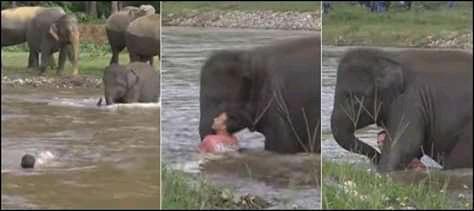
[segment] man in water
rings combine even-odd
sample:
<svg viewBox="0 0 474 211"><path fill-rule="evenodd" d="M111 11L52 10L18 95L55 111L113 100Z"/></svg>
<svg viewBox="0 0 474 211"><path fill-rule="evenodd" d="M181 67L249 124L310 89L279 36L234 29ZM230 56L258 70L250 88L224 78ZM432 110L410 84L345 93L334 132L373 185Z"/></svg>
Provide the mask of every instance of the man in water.
<svg viewBox="0 0 474 211"><path fill-rule="evenodd" d="M24 168L34 168L35 162L36 160L34 156L29 154L25 154L22 158L21 163L21 167Z"/></svg>
<svg viewBox="0 0 474 211"><path fill-rule="evenodd" d="M227 126L228 124L228 116L226 112L222 112L213 120L212 128L215 132L215 134L207 135L199 146L199 151L203 153L220 153L232 151L238 151L239 147L237 138L233 134L229 133Z"/></svg>
<svg viewBox="0 0 474 211"><path fill-rule="evenodd" d="M37 158L34 156L30 154L25 154L22 158L21 163L21 167L24 168L34 168L36 163L38 165L42 165L44 164L50 160L54 159L56 157L49 151L44 151L40 153L39 154Z"/></svg>
<svg viewBox="0 0 474 211"><path fill-rule="evenodd" d="M407 169L413 169L417 171L427 170L426 169L426 167L419 159L415 158L408 164ZM387 135L385 130L381 130L377 135L377 144L380 149L382 149L385 141L386 135Z"/></svg>

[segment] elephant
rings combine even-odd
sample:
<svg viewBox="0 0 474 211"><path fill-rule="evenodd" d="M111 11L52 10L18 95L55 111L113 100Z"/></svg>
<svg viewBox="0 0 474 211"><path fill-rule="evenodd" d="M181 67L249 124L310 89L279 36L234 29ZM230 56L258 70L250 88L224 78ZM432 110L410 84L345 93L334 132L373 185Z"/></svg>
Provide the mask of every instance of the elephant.
<svg viewBox="0 0 474 211"><path fill-rule="evenodd" d="M59 51L59 59L58 63L57 74L63 74L65 61L67 55L73 67L73 74L75 75L79 74L78 62L79 58L80 36L77 19L73 16L57 11L49 11L51 12L40 13L32 20L27 29L27 40L30 51L30 56L33 66L39 66L40 74L44 74L46 70L48 62L53 53ZM39 58L39 53L41 53L41 65L38 64Z"/></svg>
<svg viewBox="0 0 474 211"><path fill-rule="evenodd" d="M384 172L399 170L406 168L409 162L415 158L420 159L424 154L429 156L442 165L444 169L461 168L472 168L472 75L472 54L460 51L436 50L406 50L395 52L389 52L374 48L356 48L345 53L338 65L333 111L331 115L331 128L335 141L346 150L367 156L376 164L379 171ZM384 128L387 132L387 140L380 153L354 136L354 131L372 124Z"/></svg>
<svg viewBox="0 0 474 211"><path fill-rule="evenodd" d="M125 48L125 32L129 24L135 19L146 15L150 15L155 13L154 7L150 5L141 5L140 8L132 6L125 7L120 11L109 16L106 22L106 29L105 27L107 37L112 51L112 57L110 61L110 65L114 63L118 64L119 53Z"/></svg>
<svg viewBox="0 0 474 211"><path fill-rule="evenodd" d="M66 14L62 8L56 7L51 8L45 7L16 7L18 8L13 8L2 10L2 14L1 23L2 32L1 37L2 47L20 44L26 42L27 35L27 31L28 27L35 16L41 13L59 13ZM29 55L28 68L33 67L32 58L32 54ZM51 60L50 63L54 64L54 60Z"/></svg>
<svg viewBox="0 0 474 211"><path fill-rule="evenodd" d="M129 52L130 60L132 62L138 61L143 62L149 61L153 67L153 57L157 55L160 56L160 14L155 14L153 15L148 15L138 18L130 23L126 31L125 36L126 42L126 46Z"/></svg>
<svg viewBox="0 0 474 211"><path fill-rule="evenodd" d="M160 95L160 75L150 64L139 62L132 62L131 64L125 65L112 64L105 69L103 77L104 91L104 95L107 106L116 103L127 103L140 102L144 103L153 102L158 102ZM101 106L102 99L99 99L98 106Z"/></svg>
<svg viewBox="0 0 474 211"><path fill-rule="evenodd" d="M201 68L200 83L200 117L199 130L201 141L208 135L214 133L211 127L213 120L219 113L226 112L229 117L227 129L232 133L247 127L250 131L257 131L265 136L265 150L281 153L314 152L320 152L320 52L320 36L310 36L278 42L248 50L221 50L214 53L210 56Z"/></svg>

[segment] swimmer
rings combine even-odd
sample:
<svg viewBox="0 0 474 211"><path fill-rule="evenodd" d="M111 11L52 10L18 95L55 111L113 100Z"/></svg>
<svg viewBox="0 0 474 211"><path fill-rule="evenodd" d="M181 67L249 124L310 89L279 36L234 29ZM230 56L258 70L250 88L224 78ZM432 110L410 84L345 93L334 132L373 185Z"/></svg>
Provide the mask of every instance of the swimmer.
<svg viewBox="0 0 474 211"><path fill-rule="evenodd" d="M21 167L24 168L34 168L36 163L36 165L42 165L46 163L48 161L54 159L55 156L49 151L44 151L46 152L41 152L38 156L38 158L30 154L25 154L22 158L21 163Z"/></svg>
<svg viewBox="0 0 474 211"><path fill-rule="evenodd" d="M415 158L407 165L407 169L413 169L417 171L427 170L425 169L427 168L419 159ZM383 149L383 147L385 140L386 136L386 132L384 129L377 134L377 144L380 149Z"/></svg>
<svg viewBox="0 0 474 211"><path fill-rule="evenodd" d="M36 159L33 155L29 154L25 154L22 158L21 163L21 167L24 168L34 168L35 163Z"/></svg>
<svg viewBox="0 0 474 211"><path fill-rule="evenodd" d="M207 135L199 146L199 151L202 153L221 153L231 151L238 151L239 148L237 139L235 136L228 132L227 124L228 116L226 112L221 112L214 120L212 125L212 129L216 132L212 135Z"/></svg>

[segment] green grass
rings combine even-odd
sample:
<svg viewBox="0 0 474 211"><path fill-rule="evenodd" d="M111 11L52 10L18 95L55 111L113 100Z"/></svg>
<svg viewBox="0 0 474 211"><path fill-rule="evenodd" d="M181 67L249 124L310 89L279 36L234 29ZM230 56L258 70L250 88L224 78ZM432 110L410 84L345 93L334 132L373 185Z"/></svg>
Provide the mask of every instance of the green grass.
<svg viewBox="0 0 474 211"><path fill-rule="evenodd" d="M413 182L413 184L403 184L395 181L389 177L364 169L357 168L350 164L346 164L323 161L323 170L322 205L324 209L332 208L336 209L352 208L367 209L406 208L410 207L420 209L444 209L456 207L461 208L465 206L472 207L472 204L465 204L468 202L456 202L450 199L446 190L446 178L433 173L417 182Z"/></svg>
<svg viewBox="0 0 474 211"><path fill-rule="evenodd" d="M232 201L232 195L230 190L211 185L203 179L196 179L181 172L169 169L165 167L161 170L162 184L162 190L161 194L162 198L162 209L201 209L206 208L210 209L217 208L231 209L239 208Z"/></svg>
<svg viewBox="0 0 474 211"><path fill-rule="evenodd" d="M91 43L81 43L79 65L80 75L90 75L98 78L102 78L102 73L105 67L108 66L111 57L111 53L109 45L102 45L98 46ZM7 74L26 75L24 76L35 75L39 72L36 70L27 69L28 53L28 48L24 45L19 45L15 46L9 47L2 49L2 60L3 70ZM129 64L129 58L126 49L119 55L119 60L120 64ZM66 58L66 65L64 73L66 75L72 74L72 70L70 62ZM48 68L46 76L55 76L56 69ZM159 68L159 59L155 56L155 68ZM57 66L58 58L58 53L55 53L55 60Z"/></svg>
<svg viewBox="0 0 474 211"><path fill-rule="evenodd" d="M271 10L276 12L293 11L301 12L318 11L320 10L320 2L294 1L272 2L246 2L230 1L228 2L163 2L163 14L166 16L171 13L176 14L180 14L185 13L191 10L195 10L205 12L214 10L225 11L237 10L244 11Z"/></svg>
<svg viewBox="0 0 474 211"><path fill-rule="evenodd" d="M409 10L394 7L387 13L382 14L372 13L358 5L353 5L341 3L334 3L333 8L328 15L323 15L323 43L326 45L366 45L389 46L407 46L422 47L428 42L427 37L431 36L435 39L443 38L446 39L451 39L467 33L471 31L472 19L472 3L458 3L456 7L449 9L444 4L434 9L422 9L415 7ZM467 37L465 42L469 42Z"/></svg>

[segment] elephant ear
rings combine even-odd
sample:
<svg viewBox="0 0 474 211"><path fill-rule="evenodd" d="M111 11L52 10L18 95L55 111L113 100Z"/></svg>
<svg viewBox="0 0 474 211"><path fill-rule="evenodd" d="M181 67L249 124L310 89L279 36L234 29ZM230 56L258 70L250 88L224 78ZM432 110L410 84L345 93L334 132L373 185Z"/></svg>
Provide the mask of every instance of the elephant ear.
<svg viewBox="0 0 474 211"><path fill-rule="evenodd" d="M58 28L56 24L52 24L49 29L49 34L57 41L59 41Z"/></svg>
<svg viewBox="0 0 474 211"><path fill-rule="evenodd" d="M386 57L379 57L377 63L378 65L375 71L375 86L380 90L384 91L393 89L398 90L402 90L404 86L404 81L403 68L401 64L395 59L390 58Z"/></svg>
<svg viewBox="0 0 474 211"><path fill-rule="evenodd" d="M139 81L140 80L138 76L134 70L132 69L130 70L129 71L129 72L127 76L127 88L130 89L134 87Z"/></svg>

